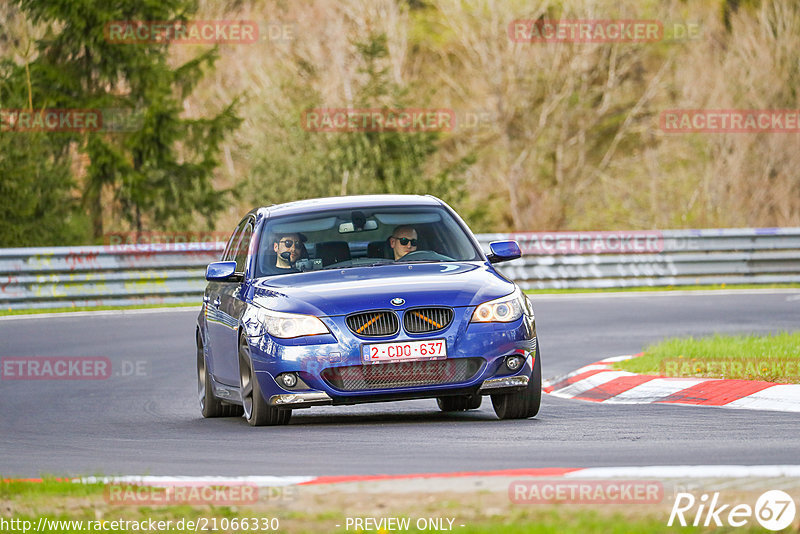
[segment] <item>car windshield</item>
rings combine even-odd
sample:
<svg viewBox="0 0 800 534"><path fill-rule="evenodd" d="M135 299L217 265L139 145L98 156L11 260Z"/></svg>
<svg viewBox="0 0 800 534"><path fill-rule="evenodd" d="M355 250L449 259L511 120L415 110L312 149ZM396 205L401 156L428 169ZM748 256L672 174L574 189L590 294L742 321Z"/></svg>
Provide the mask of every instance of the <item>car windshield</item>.
<svg viewBox="0 0 800 534"><path fill-rule="evenodd" d="M355 267L378 267L395 263L474 261L481 260L480 254L461 225L444 208L428 206L405 207L394 206L363 209L334 210L270 218L261 234L256 263L257 277L294 272L302 272Z"/></svg>

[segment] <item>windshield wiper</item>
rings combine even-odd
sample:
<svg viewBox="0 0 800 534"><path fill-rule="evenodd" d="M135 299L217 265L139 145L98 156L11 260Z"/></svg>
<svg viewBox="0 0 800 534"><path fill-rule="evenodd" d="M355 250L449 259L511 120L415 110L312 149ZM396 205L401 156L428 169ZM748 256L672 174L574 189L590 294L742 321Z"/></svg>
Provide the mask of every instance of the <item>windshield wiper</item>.
<svg viewBox="0 0 800 534"><path fill-rule="evenodd" d="M364 267L371 267L392 264L396 263L392 260L385 259L371 263L363 263L348 265L330 265L322 268L321 270L329 270L346 269Z"/></svg>

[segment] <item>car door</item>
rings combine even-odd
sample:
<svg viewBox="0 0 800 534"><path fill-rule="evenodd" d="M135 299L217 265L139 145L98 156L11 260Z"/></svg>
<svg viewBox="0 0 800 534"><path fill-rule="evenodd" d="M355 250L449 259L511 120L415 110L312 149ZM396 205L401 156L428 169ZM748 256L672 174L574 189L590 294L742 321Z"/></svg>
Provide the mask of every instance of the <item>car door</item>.
<svg viewBox="0 0 800 534"><path fill-rule="evenodd" d="M218 366L219 379L228 385L238 385L239 381L238 352L238 329L239 321L244 309L244 291L245 283L244 279L251 239L253 235L254 223L253 219L249 218L242 227L235 246L232 261L236 261L236 274L240 275L242 281L236 282L222 282L219 291L219 315L226 328L220 328L220 354L217 362Z"/></svg>
<svg viewBox="0 0 800 534"><path fill-rule="evenodd" d="M231 327L230 319L226 317L221 307L223 294L230 282L208 282L204 298L204 304L206 308L206 321L208 334L209 372L219 381L229 385L238 385L238 376L234 382L230 382L230 372L229 365L230 355L226 355L228 334ZM243 219L234 231L222 256L221 261L234 261L239 241L248 221Z"/></svg>

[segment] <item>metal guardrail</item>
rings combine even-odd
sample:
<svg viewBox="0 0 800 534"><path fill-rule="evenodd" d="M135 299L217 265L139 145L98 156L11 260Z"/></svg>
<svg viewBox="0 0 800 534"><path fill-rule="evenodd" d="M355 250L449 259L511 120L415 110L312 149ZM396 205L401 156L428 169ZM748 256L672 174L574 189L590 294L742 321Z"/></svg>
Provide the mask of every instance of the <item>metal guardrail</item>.
<svg viewBox="0 0 800 534"><path fill-rule="evenodd" d="M608 288L642 286L677 286L699 284L733 284L800 283L800 228L677 230L636 232L583 232L480 234L476 237L486 251L491 240L517 239L523 251L523 258L498 265L498 269L526 289L571 288ZM201 243L0 249L0 309L15 309L140 304L199 303L205 286L204 274L206 265L219 258L224 243Z"/></svg>
<svg viewBox="0 0 800 534"><path fill-rule="evenodd" d="M0 309L8 309L186 303L197 302L199 306L206 283L204 277L207 264L219 259L225 243L210 243L158 244L0 249Z"/></svg>
<svg viewBox="0 0 800 534"><path fill-rule="evenodd" d="M701 284L749 284L800 283L800 228L765 228L761 229L730 229L674 230L642 232L571 232L547 234L484 234L479 237L482 244L501 239L517 239L522 246L524 255L520 259L498 265L500 272L518 282L525 289L578 288L614 288L648 286L683 286ZM588 240L588 246L580 247L581 239ZM557 245L566 243L560 250Z"/></svg>

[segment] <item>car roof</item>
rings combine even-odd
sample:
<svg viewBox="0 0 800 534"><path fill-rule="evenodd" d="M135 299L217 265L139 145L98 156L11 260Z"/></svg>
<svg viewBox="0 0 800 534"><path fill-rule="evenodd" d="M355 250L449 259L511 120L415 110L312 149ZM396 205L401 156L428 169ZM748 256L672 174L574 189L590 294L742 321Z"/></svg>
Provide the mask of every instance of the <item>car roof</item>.
<svg viewBox="0 0 800 534"><path fill-rule="evenodd" d="M356 195L308 199L258 208L253 211L262 216L292 215L334 209L367 209L375 207L394 206L407 206L411 205L424 206L440 206L444 203L437 198L429 195L401 195L383 194L381 195Z"/></svg>

